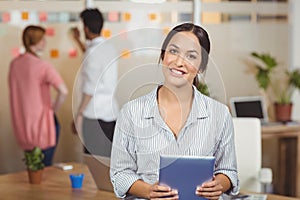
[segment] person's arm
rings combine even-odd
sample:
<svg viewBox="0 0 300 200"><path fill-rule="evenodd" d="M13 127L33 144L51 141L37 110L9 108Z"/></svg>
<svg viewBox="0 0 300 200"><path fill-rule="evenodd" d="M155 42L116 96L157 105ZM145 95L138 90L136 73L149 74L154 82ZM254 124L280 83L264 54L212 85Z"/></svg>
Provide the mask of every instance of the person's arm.
<svg viewBox="0 0 300 200"><path fill-rule="evenodd" d="M218 148L215 152L216 163L215 172L215 177L213 181L217 182L216 185L220 184L223 188L219 189L222 193L226 193L230 195L237 195L239 192L239 184L237 172L237 167L235 147L234 131L232 118L227 107L222 107L223 112L220 112L221 118L224 119L218 123L216 131L220 134L218 136L220 139L218 145L217 143Z"/></svg>
<svg viewBox="0 0 300 200"><path fill-rule="evenodd" d="M83 60L81 75L83 79L82 82L82 86L81 91L82 95L81 100L76 114L75 112L74 120L72 124L72 129L74 134L81 134L82 123L83 119L83 113L94 95L97 84L99 69L97 66L99 63L96 62L97 60L93 58L98 55L95 54L91 54L88 59Z"/></svg>
<svg viewBox="0 0 300 200"><path fill-rule="evenodd" d="M234 136L234 132L232 119L227 107L223 107L223 112L220 112L219 118L223 119L216 125L217 129L215 131L218 138L220 139L217 145L218 147L214 154L216 161L215 172L214 170L215 175L212 181L207 182L198 187L196 191L196 195L203 196L209 199L218 199L222 193L226 193L230 195L237 195L239 191L239 188L237 172L237 166L235 150Z"/></svg>
<svg viewBox="0 0 300 200"><path fill-rule="evenodd" d="M68 90L65 84L63 83L62 83L56 88L57 91L57 95L53 105L53 109L55 113L56 113L61 106L64 101L65 101L66 97L68 94Z"/></svg>
<svg viewBox="0 0 300 200"><path fill-rule="evenodd" d="M160 186L156 183L152 185L143 181L141 176L137 172L138 168L137 157L136 146L138 141L135 134L136 126L134 118L136 116L132 112L132 105L126 104L122 109L118 117L114 133L111 156L110 171L110 175L112 184L117 198L124 198L131 195L138 197L149 199L159 199L159 197L168 196L172 196L165 199L173 200L178 199L177 191L172 190L168 187L164 186Z"/></svg>
<svg viewBox="0 0 300 200"><path fill-rule="evenodd" d="M76 27L75 27L71 29L73 34L73 37L76 42L82 51L83 52L87 51L86 50L86 47L84 43L80 40L80 32L78 28Z"/></svg>
<svg viewBox="0 0 300 200"><path fill-rule="evenodd" d="M79 115L82 115L87 106L92 98L92 96L84 93L83 94L79 108L77 113L77 117Z"/></svg>
<svg viewBox="0 0 300 200"><path fill-rule="evenodd" d="M222 174L218 174L215 176L215 180L219 182L220 182L220 183L222 187L221 191L223 192L221 193L224 193L228 191L232 186L230 181L228 177L226 175Z"/></svg>
<svg viewBox="0 0 300 200"><path fill-rule="evenodd" d="M82 126L82 123L83 113L86 107L92 98L92 96L84 93L83 94L80 105L78 111L79 112L77 112L72 125L73 132L74 134L78 134L79 131L77 130L80 130Z"/></svg>

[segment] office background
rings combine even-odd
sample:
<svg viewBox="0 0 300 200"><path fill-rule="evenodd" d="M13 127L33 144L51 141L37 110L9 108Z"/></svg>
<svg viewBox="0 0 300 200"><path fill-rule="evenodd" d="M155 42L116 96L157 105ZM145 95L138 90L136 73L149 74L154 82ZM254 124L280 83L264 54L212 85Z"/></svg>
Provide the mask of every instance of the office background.
<svg viewBox="0 0 300 200"><path fill-rule="evenodd" d="M269 53L276 57L281 68L300 68L300 2L296 0L282 1L264 1L254 0L240 2L236 1L207 0L185 1L166 1L160 4L135 3L131 1L94 1L94 6L98 7L105 15L106 21L102 35L114 42L121 56L119 60L119 83L116 93L120 105L131 99L143 94L152 89L154 84L160 81L159 71L153 77L149 77L158 60L158 49L164 36L169 29L180 22L190 21L195 17L209 32L212 43L212 47L206 80L211 90L213 97L226 104L231 96L259 95L260 91L253 75L249 70L249 65L253 61L250 55L252 51ZM82 147L80 139L71 133L72 111L72 97L77 94L71 94L81 62L82 54L71 37L70 28L76 26L82 28L78 15L84 8L85 2L80 0L75 1L48 1L0 1L0 53L1 57L0 68L0 89L1 93L0 108L0 173L5 173L23 170L25 166L22 161L23 153L16 143L11 124L7 78L10 61L17 55L22 52L21 34L24 27L29 24L39 24L47 28L47 48L42 57L52 63L60 73L67 84L70 94L58 114L62 129L60 139L54 160L55 162L72 161L82 162ZM300 94L296 93L293 97L295 105L292 118L300 120ZM139 51L132 51L139 47L151 47L143 48ZM147 84L139 85L144 82L147 77Z"/></svg>

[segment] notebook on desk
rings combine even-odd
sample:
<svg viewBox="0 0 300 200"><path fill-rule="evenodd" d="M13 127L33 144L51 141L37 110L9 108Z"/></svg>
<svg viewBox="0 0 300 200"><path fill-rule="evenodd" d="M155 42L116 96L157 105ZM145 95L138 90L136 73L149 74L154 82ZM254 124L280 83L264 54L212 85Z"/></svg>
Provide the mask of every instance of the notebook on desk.
<svg viewBox="0 0 300 200"><path fill-rule="evenodd" d="M99 156L88 154L84 154L84 162L88 167L96 184L98 189L101 190L109 191L113 191L113 187L111 182L110 179L110 173L109 175L110 167L110 158L108 157Z"/></svg>
<svg viewBox="0 0 300 200"><path fill-rule="evenodd" d="M237 97L231 97L230 100L230 107L232 114L233 117L250 117L259 118L262 126L282 125L282 122L270 122L269 119L265 102L263 97L261 96L241 96Z"/></svg>

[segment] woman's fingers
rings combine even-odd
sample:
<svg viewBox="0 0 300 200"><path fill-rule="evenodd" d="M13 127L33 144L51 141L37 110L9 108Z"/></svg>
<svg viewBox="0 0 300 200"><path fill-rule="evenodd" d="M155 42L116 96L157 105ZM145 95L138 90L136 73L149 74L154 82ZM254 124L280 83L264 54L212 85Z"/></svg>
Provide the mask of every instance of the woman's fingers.
<svg viewBox="0 0 300 200"><path fill-rule="evenodd" d="M150 189L150 193L149 195L151 200L157 200L161 199L168 200L177 200L178 198L178 192L177 190L173 190L169 187L168 186L158 185L157 181L156 183L152 185Z"/></svg>

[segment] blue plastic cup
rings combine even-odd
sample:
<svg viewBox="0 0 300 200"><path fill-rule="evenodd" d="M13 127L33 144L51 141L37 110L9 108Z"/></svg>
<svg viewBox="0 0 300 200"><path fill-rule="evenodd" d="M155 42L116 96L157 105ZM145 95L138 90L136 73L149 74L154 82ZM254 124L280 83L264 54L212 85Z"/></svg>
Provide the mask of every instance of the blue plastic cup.
<svg viewBox="0 0 300 200"><path fill-rule="evenodd" d="M69 175L71 182L72 188L74 188L78 189L82 188L83 178L84 180L84 174L71 174Z"/></svg>

